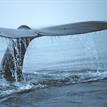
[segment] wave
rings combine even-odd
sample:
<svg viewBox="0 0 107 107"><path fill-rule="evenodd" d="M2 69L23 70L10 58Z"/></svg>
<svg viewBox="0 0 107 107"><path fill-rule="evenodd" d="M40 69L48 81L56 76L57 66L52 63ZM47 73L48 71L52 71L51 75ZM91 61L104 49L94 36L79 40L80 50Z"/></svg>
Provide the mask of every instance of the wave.
<svg viewBox="0 0 107 107"><path fill-rule="evenodd" d="M84 70L72 71L59 71L55 70L50 72L51 71L45 71L45 70L43 71L31 73L24 74L25 80L22 82L18 82L10 83L6 81L3 79L1 79L0 86L0 101L2 101L14 94L27 92L34 89L39 88L41 88L53 86L58 86L71 84L84 82L97 81L95 80L106 79L107 77L107 71L102 70L86 69L82 69Z"/></svg>
<svg viewBox="0 0 107 107"><path fill-rule="evenodd" d="M38 84L38 83L49 86L52 85L62 85L75 83L86 82L92 81L96 80L103 79L107 78L107 71L99 70L92 70L86 69L88 70L84 69L86 70L74 71L70 71L72 72L68 71L64 72L66 71L55 71L51 73L45 71L43 72L34 72L34 74L27 74L25 75L26 79L26 81L29 81L33 84Z"/></svg>

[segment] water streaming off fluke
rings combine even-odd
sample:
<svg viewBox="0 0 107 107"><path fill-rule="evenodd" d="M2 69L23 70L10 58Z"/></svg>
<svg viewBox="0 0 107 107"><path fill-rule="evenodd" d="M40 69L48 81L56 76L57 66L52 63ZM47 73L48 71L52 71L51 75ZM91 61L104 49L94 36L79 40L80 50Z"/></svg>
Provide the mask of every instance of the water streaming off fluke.
<svg viewBox="0 0 107 107"><path fill-rule="evenodd" d="M106 31L102 31L102 32L95 33L85 34L87 36L81 35L82 36L66 37L66 36L58 38L43 37L33 40L31 44L28 48L28 50L26 54L25 53L25 57L23 65L24 65L22 74L24 77L23 81L18 82L17 80L17 76L19 76L17 72L17 67L16 69L12 71L12 75L15 79L16 81L11 83L11 82L6 81L1 72L0 79L1 80L0 87L0 97L2 101L6 96L10 96L12 94L23 92L34 89L38 88L42 88L52 86L57 86L71 84L76 83L93 81L101 79L106 79L107 77L107 54L106 39L107 41ZM23 44L25 43L24 41L26 40L21 41L20 42L20 38L18 41L14 40L11 41L13 41L11 45L7 45L10 47L10 46L14 46L14 51L13 48L10 48L10 52L14 53L11 55L15 55L12 60L17 60L19 66L22 70L22 66L20 63L20 59L19 55L21 51L19 50L21 45L17 46L17 42L22 43L25 49L27 45L28 44ZM13 54L16 52L18 54ZM30 41L28 38L27 40Z"/></svg>

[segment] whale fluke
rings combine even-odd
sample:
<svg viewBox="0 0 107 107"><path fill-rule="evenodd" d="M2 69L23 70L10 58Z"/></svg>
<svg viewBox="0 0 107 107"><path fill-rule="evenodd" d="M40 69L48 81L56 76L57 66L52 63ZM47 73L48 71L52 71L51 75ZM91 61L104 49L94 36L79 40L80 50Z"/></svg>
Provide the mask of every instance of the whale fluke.
<svg viewBox="0 0 107 107"><path fill-rule="evenodd" d="M34 37L34 38L42 36L58 36L73 35L87 33L98 31L102 30L106 30L107 28L107 22L101 21L87 21L85 22L81 22L69 24L60 25L56 26L50 27L39 29L26 29L29 28L29 27L25 25L23 27L23 25L21 26L17 29L1 28L0 29L0 36L2 37L14 39L21 38L30 37Z"/></svg>
<svg viewBox="0 0 107 107"><path fill-rule="evenodd" d="M4 78L8 81L22 81L24 79L23 76L22 70L23 68L23 62L25 53L30 42L35 38L43 36L62 36L73 35L87 33L99 31L103 30L107 30L107 22L101 21L88 21L84 22L81 22L69 24L60 25L56 26L50 27L39 29L32 29L29 27L25 25L22 25L16 29L0 28L0 37L9 38L10 42L10 44L9 44L2 60L2 70Z"/></svg>

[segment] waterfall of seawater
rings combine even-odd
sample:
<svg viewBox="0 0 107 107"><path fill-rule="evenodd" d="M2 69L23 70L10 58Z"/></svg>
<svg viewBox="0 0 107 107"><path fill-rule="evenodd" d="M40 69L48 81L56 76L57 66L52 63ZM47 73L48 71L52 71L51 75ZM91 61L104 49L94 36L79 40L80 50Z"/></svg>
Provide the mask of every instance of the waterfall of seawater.
<svg viewBox="0 0 107 107"><path fill-rule="evenodd" d="M101 55L102 55L103 51L100 55L100 51L99 48L103 47L103 45L101 45L101 47L98 47L98 43L102 44L104 44L100 42L96 43L98 39L98 38L103 39L103 36L98 36L102 33L99 34L99 35L96 33L92 34L87 34L87 36L75 37L73 41L73 38L64 39L60 40L62 42L60 42L56 40L55 43L56 45L51 45L51 42L49 48L47 42L44 41L44 43L47 43L46 47L42 45L43 43L42 41L41 43L41 47L38 46L38 43L35 42L34 45L39 48L37 48L36 51L32 48L31 50L33 50L29 56L31 56L31 54L35 54L35 59L33 55L30 59L30 60L27 58L31 64L33 63L31 58L34 58L33 62L34 61L38 63L34 63L33 69L35 70L34 72L30 72L28 73L24 72L24 76L22 71L23 63L24 56L29 43L30 43L31 39L27 38L22 40L23 39L15 40L10 40L8 47L8 54L5 55L11 55L7 57L4 58L6 58L14 63L13 65L14 65L13 69L10 70L12 74L12 76L15 80L15 82L13 83L9 83L9 84L5 81L6 77L5 79L1 79L0 87L2 87L0 90L0 98L1 98L7 95L14 93L31 89L37 87L41 88L42 87L56 85L63 85L75 83L93 81L95 80L107 78L106 66L106 62L101 62L101 60L104 61ZM36 70L36 69L43 61L44 65L40 66L40 68L43 66L47 65L49 66L45 69L41 70ZM52 67L51 65L48 61L48 57L50 57L50 61L52 56L53 55L54 55L54 59L57 58L57 60L54 60L54 66L52 62ZM41 59L47 55L47 61ZM8 66L7 62L3 65L8 68ZM30 69L31 65L27 65ZM25 79L26 80L22 81L19 80L23 80L24 77ZM75 47L74 53L72 51ZM54 54L52 54L56 52L59 54ZM50 53L48 50L51 48ZM12 59L10 59L10 56L12 56ZM5 69L6 72L9 69ZM79 50L80 51L75 51L75 50ZM75 69L75 68L79 68L80 69ZM67 48L68 46L69 44L69 48ZM57 52L55 49L57 48ZM83 52L79 52L83 50ZM62 44L65 43L66 41L66 44ZM69 43L74 42L71 44ZM106 49L106 48L107 47L103 48ZM62 56L62 57L59 56L63 55ZM83 46L78 46L81 45ZM56 62L59 61L58 63Z"/></svg>
<svg viewBox="0 0 107 107"><path fill-rule="evenodd" d="M96 43L97 37L95 36L91 36L91 38L89 33L89 39L88 37L89 41L86 41L87 51L90 52L92 58L93 56L93 59L92 60L95 65L96 63L97 71L98 72L99 72L103 70L103 71L106 70L103 63L100 61L100 57L98 48L101 48L99 47L98 47ZM98 33L94 33L97 35L98 35ZM101 36L101 35L100 34L100 36ZM101 50L100 49L100 51L101 51Z"/></svg>
<svg viewBox="0 0 107 107"><path fill-rule="evenodd" d="M103 36L101 33L93 33L96 35L90 34L89 33L87 38L86 36L84 47L85 45L86 55L88 53L92 66L96 66L95 67L97 71L97 72L104 71L106 70L105 63L100 61L103 60L103 58L102 60L103 56L101 56L100 52L105 50L100 49L103 47L101 46L100 48L98 45L98 40L100 36L101 38L101 35L103 39ZM104 43L100 43L99 41L99 44L103 45L102 44ZM82 38L81 39L82 41Z"/></svg>
<svg viewBox="0 0 107 107"><path fill-rule="evenodd" d="M19 74L21 72L18 72L18 70L22 70L22 68L20 58L20 54L18 48L18 46L21 46L21 43L19 43L18 45L17 40L10 40L10 44L9 48L11 49L11 54L13 58L14 68L15 69L11 71L12 73L12 77L14 77L17 83L18 81L18 75L21 75L21 79L20 77L21 81L23 78L23 73ZM13 49L13 47L14 47L14 48Z"/></svg>
<svg viewBox="0 0 107 107"><path fill-rule="evenodd" d="M17 81L15 82L22 81L24 79L22 70L23 68L23 62L25 53L29 44L32 39L33 38L23 38L21 39L13 39L9 40L9 44L3 58L2 63L2 70L4 74L4 78L9 81Z"/></svg>

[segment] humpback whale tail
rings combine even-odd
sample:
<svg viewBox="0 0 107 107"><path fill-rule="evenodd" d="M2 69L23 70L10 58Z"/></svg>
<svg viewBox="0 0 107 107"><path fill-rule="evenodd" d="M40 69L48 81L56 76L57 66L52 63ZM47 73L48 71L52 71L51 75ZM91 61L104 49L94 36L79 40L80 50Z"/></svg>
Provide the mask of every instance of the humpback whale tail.
<svg viewBox="0 0 107 107"><path fill-rule="evenodd" d="M2 60L2 71L5 79L9 81L22 81L24 79L23 76L22 70L23 66L23 62L25 53L28 46L31 41L35 38L43 36L58 36L73 35L87 33L99 31L103 30L107 30L107 22L101 21L89 21L85 22L81 22L69 24L62 25L50 27L39 29L32 29L29 27L25 25L20 26L18 29L12 29L4 28L0 28L0 37L9 38L10 40L10 44L9 44Z"/></svg>

